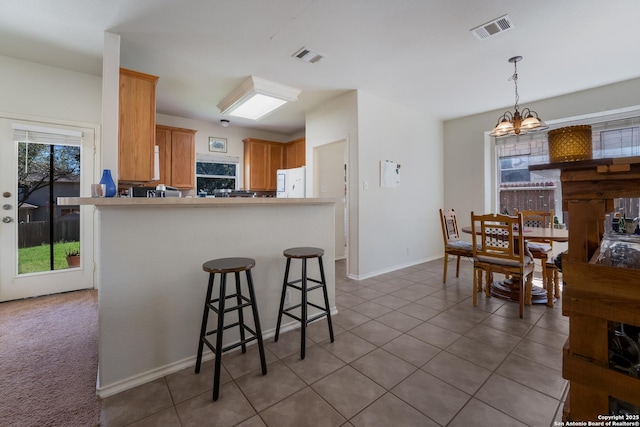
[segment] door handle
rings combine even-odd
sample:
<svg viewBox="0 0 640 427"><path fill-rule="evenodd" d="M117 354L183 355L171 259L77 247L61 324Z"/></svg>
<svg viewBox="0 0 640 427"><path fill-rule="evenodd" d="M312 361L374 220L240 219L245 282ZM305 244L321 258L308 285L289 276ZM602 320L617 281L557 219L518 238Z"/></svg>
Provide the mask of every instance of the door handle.
<svg viewBox="0 0 640 427"><path fill-rule="evenodd" d="M2 218L2 222L5 223L9 223L13 222L13 218L8 216L6 216Z"/></svg>

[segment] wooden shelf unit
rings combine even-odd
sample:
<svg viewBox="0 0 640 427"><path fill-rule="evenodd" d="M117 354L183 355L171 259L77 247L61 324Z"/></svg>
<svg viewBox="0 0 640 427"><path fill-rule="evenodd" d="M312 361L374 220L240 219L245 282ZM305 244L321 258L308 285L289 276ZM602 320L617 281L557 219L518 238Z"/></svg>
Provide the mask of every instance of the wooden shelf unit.
<svg viewBox="0 0 640 427"><path fill-rule="evenodd" d="M591 261L599 246L604 227L605 214L614 211L614 199L640 197L640 158L619 158L561 164L546 165L546 169L560 168L563 198L563 210L568 212L569 224L568 254L562 258L563 283L562 310L564 315L569 317L570 326L569 337L563 352L563 377L570 382L568 401L565 410L567 420L582 421L596 421L598 415L609 415L609 396L640 407L640 379L627 375L609 367L608 342L609 321L620 322L640 326L640 270L613 267L595 264Z"/></svg>

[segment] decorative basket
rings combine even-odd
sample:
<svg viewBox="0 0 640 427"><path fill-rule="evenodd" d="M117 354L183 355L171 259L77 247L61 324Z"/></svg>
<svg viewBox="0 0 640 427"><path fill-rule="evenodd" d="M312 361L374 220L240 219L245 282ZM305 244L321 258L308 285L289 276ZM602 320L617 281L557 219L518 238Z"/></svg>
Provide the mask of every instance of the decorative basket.
<svg viewBox="0 0 640 427"><path fill-rule="evenodd" d="M592 159L592 133L590 125L577 125L556 129L548 132L548 137L549 159L550 163L586 160Z"/></svg>

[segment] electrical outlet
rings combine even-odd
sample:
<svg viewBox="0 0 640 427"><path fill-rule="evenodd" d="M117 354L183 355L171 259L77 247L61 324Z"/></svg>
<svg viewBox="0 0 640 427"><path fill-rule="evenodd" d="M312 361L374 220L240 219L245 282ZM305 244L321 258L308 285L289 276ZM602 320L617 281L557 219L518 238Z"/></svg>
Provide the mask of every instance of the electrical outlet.
<svg viewBox="0 0 640 427"><path fill-rule="evenodd" d="M289 305L291 302L291 293L290 289L287 289L285 293L285 297L284 302L285 305Z"/></svg>

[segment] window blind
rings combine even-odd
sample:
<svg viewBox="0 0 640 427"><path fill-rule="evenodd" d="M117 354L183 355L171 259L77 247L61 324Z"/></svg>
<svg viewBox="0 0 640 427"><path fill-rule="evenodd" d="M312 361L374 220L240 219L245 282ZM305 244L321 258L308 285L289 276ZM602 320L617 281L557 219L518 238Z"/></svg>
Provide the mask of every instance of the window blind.
<svg viewBox="0 0 640 427"><path fill-rule="evenodd" d="M83 133L80 131L69 129L49 128L18 123L13 123L14 141L46 144L55 145L65 145L80 146L82 142Z"/></svg>

